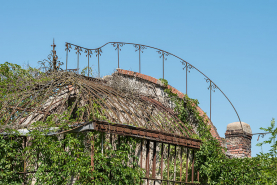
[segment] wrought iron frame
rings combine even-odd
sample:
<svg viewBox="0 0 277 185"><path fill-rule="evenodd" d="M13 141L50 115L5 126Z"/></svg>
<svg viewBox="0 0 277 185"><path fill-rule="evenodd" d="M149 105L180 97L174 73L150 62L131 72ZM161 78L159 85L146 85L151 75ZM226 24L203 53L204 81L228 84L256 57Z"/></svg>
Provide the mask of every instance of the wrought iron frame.
<svg viewBox="0 0 277 185"><path fill-rule="evenodd" d="M210 121L211 119L212 113L211 115L212 109L212 90L214 93L216 88L220 91L230 104L235 112L237 116L240 123L242 129L243 129L240 117L236 109L233 104L224 92L207 76L201 71L197 68L185 60L179 57L178 56L164 50L154 47L146 45L133 43L123 42L108 42L105 44L97 48L91 49L67 42L65 44L67 53L66 54L66 70L69 70L67 69L68 57L68 52L72 45L77 50L76 48L81 48L86 51L93 51L98 54L95 56L98 57L98 77L100 77L100 67L99 56L100 56L102 52L102 48L108 45L113 45L111 46L116 47L115 50L117 50L118 58L118 69L120 65L119 54L121 50L120 47L122 47L125 45L133 45L135 48L135 52L139 50L139 73L141 73L141 53L143 53L143 50L149 48L156 50L157 53L160 54L159 58L162 58L163 80L164 78L164 68L165 60L167 60L166 56L172 56L180 60L181 64L184 65L183 70L187 71L186 72L186 94L188 94L188 74L192 68L193 69L194 69L202 75L203 75L207 83L209 83L208 89L210 90ZM79 63L79 61L77 58L77 63Z"/></svg>
<svg viewBox="0 0 277 185"><path fill-rule="evenodd" d="M122 124L112 123L105 121L92 121L94 122L80 123L75 123L79 125L79 126L72 128L74 129L63 131L58 131L47 134L48 136L54 135L72 133L78 133L92 131L98 131L103 133L114 134L119 136L123 136L139 138L141 139L140 150L140 166L143 167L143 147L145 147L146 152L145 168L146 172L146 176L142 178L146 180L147 185L149 185L151 181L155 183L157 181L171 183L197 185L199 185L200 178L199 175L199 171L195 171L194 165L195 161L195 151L199 150L201 144L201 140L195 139L190 138L153 130L136 127ZM174 146L174 154L173 158L174 162L174 179L172 180L169 179L170 153L171 146ZM160 152L161 157L160 170L160 178L157 178L157 170L156 166L157 162L157 144L160 143L162 144ZM177 147L180 147L180 175L181 180L177 181L176 178L177 174L176 169ZM32 171L27 171L27 161L23 160L23 171L16 173L24 175L24 184L27 184L25 176L26 175L38 172L36 170ZM26 147L28 142L27 139L29 136L29 131L20 131L18 137L23 137L23 148ZM186 150L186 157L185 178L183 175L182 163L183 165L182 157ZM92 143L91 148L91 166L94 171L94 147ZM167 161L167 179L165 179L163 175L164 165ZM165 162L164 151L166 144L168 149L167 154L167 159ZM150 155L150 145L151 141L153 144L153 148L152 157ZM152 158L152 170L151 177L150 175L150 158ZM189 180L189 162L191 162L191 177ZM191 157L191 161L189 161L190 155ZM110 141L112 145L112 138ZM38 156L37 162L39 159L39 154ZM102 144L103 142L103 136L102 139ZM50 171L44 171L47 172L52 172ZM103 153L103 147L102 150Z"/></svg>

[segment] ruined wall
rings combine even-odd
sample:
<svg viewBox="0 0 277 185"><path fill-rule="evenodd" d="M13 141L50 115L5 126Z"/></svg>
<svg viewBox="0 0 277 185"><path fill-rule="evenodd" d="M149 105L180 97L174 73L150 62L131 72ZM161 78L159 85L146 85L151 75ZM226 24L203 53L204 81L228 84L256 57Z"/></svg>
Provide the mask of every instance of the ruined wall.
<svg viewBox="0 0 277 185"><path fill-rule="evenodd" d="M113 74L118 74L128 79L129 83L133 84L137 84L138 89L141 93L145 93L153 96L159 99L157 100L166 104L172 108L173 104L171 104L169 99L167 97L166 93L163 92L165 88L160 80L150 76L135 72L121 69L117 69L117 71ZM196 107L199 112L201 116L208 120L207 124L211 126L210 132L214 138L216 138L221 144L222 146L222 142L221 138L218 133L216 128L208 117L200 107ZM172 89L172 92L177 94L180 98L184 98L184 94L175 88L169 85L168 85L167 89L168 88ZM112 77L111 76L109 77L104 77L104 79L108 79Z"/></svg>
<svg viewBox="0 0 277 185"><path fill-rule="evenodd" d="M174 104L170 100L170 99L164 91L165 87L161 81L157 79L150 76L135 72L121 69L117 69L117 71L111 76L107 76L103 78L109 83L109 80L117 76L117 81L114 85L110 84L111 86L120 87L124 89L125 87L127 91L145 95L150 97L162 103L166 106L172 109L174 108ZM220 137L215 126L213 124L208 117L200 107L196 107L202 117L208 120L207 124L211 127L210 132L214 138L215 138L220 142L222 146L227 148L226 155L231 158L236 157L251 157L251 146L252 132L250 126L247 124L242 122L243 126L242 130L240 122L231 123L227 126L227 130L225 134L225 139ZM172 92L177 94L180 98L184 98L184 94L168 84L167 88L172 89Z"/></svg>
<svg viewBox="0 0 277 185"><path fill-rule="evenodd" d="M233 122L235 123L230 123L227 127L226 133L225 134L226 144L227 150L226 155L231 158L236 158L251 157L251 146L252 132L250 127L251 126L246 123L242 122L240 125L240 122Z"/></svg>

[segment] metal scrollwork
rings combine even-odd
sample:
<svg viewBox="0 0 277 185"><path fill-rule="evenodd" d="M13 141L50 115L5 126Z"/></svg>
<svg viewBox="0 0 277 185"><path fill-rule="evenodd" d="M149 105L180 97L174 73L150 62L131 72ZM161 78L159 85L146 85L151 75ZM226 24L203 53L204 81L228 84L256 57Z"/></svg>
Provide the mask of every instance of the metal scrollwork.
<svg viewBox="0 0 277 185"><path fill-rule="evenodd" d="M75 46L76 54L82 55L81 54L82 48L78 46Z"/></svg>
<svg viewBox="0 0 277 185"><path fill-rule="evenodd" d="M96 48L94 52L96 53L96 57L98 57L98 79L100 76L100 61L99 57L101 56L102 50L101 48L97 48L97 50Z"/></svg>
<svg viewBox="0 0 277 185"><path fill-rule="evenodd" d="M206 82L209 83L210 83L210 84L208 88L210 90L214 92L216 91L214 90L218 88L209 78L205 78Z"/></svg>
<svg viewBox="0 0 277 185"><path fill-rule="evenodd" d="M146 49L147 49L146 46L138 44L134 44L132 45L136 48L135 52L138 51L139 53L139 73L141 73L141 53L143 53L143 50Z"/></svg>
<svg viewBox="0 0 277 185"><path fill-rule="evenodd" d="M188 71L190 74L190 70L193 69L203 75L206 81L209 85L208 89L210 90L210 94L212 94L211 91L215 91L215 89L219 90L224 96L226 98L233 108L240 122L241 122L240 118L237 111L232 103L220 88L212 81L201 71L200 70L183 59L171 53L155 47L133 43L121 42L108 42L103 45L100 47L92 49L82 47L74 44L68 43L66 41L65 45L67 54L66 55L66 71L67 69L68 55L68 51L70 51L71 47L75 47L76 53L77 55L78 53L77 62L77 69L79 69L79 55L81 55L82 48L87 54L88 50L90 50L88 57L89 59L91 56L92 52L96 54L96 57L98 57L98 77L100 77L100 57L102 52L101 48L102 48L108 45L112 45L117 51L118 68L119 68L120 60L120 54L121 48L125 45L131 45L135 47L135 51L139 53L138 57L139 67L139 73L141 73L141 52L142 54L144 49L150 48L157 52L162 60L162 69L163 77L164 79L165 69L165 60L167 60L167 56L171 55L179 60L183 66L182 67L186 74L186 93L187 95L188 75Z"/></svg>
<svg viewBox="0 0 277 185"><path fill-rule="evenodd" d="M147 49L144 45L136 44L132 45L136 48L135 52L140 51L143 53L143 50L146 49Z"/></svg>
<svg viewBox="0 0 277 185"><path fill-rule="evenodd" d="M122 50L119 48L126 44L122 43L110 43L114 46L112 47L117 47L114 49L119 51L117 51L118 53L118 68L120 68L119 63L119 52Z"/></svg>
<svg viewBox="0 0 277 185"><path fill-rule="evenodd" d="M112 46L117 48L114 49L117 50L121 51L120 47L121 47L126 44L122 43L112 43Z"/></svg>
<svg viewBox="0 0 277 185"><path fill-rule="evenodd" d="M66 43L65 46L65 48L66 46L65 51L69 51L69 53L71 48L72 50L72 48L70 43Z"/></svg>
<svg viewBox="0 0 277 185"><path fill-rule="evenodd" d="M102 50L101 48L97 48L94 52L96 53L96 57L101 56Z"/></svg>
<svg viewBox="0 0 277 185"><path fill-rule="evenodd" d="M156 52L159 52L157 53L161 55L158 57L162 58L163 56L164 60L166 60L168 59L164 56L169 56L169 53L159 50Z"/></svg>
<svg viewBox="0 0 277 185"><path fill-rule="evenodd" d="M86 54L87 52L86 57L88 57L89 55L90 59L92 54L93 54L91 50L86 49L85 52Z"/></svg>
<svg viewBox="0 0 277 185"><path fill-rule="evenodd" d="M185 61L181 61L182 65L186 65L183 67L183 70L187 69L187 70L190 74L190 69L191 69L195 68L190 64Z"/></svg>

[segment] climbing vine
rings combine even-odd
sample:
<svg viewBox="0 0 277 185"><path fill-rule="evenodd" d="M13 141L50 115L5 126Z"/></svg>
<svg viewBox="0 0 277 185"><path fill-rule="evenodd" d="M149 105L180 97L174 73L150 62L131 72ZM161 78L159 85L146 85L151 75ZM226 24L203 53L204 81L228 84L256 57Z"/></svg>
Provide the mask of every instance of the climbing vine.
<svg viewBox="0 0 277 185"><path fill-rule="evenodd" d="M138 157L135 155L136 147L139 144L137 140L133 138L120 136L116 137L109 134L110 137L114 137L113 144L106 140L107 135L103 133L94 131L95 132L69 133L50 135L65 127L55 128L49 126L54 124L52 119L47 119L46 122L39 122L34 125L33 130L28 133L27 142L27 146L22 148L24 137L13 131L9 132L6 136L0 135L0 184L18 184L22 183L29 184L35 179L36 184L67 184L71 182L78 184L140 184L144 171L138 165ZM32 172L24 176L21 172L28 172ZM93 154L93 166L91 163Z"/></svg>
<svg viewBox="0 0 277 185"><path fill-rule="evenodd" d="M79 184L141 184L144 171L138 166L138 158L135 154L136 148L139 143L136 139L127 137L112 135L94 131L77 133L71 133L66 131L71 129L72 125L81 121L80 117L83 116L88 105L75 107L69 103L63 114L57 114L53 113L44 120L34 122L28 129L24 129L20 132L13 128L5 125L8 119L13 119L13 117L9 118L4 115L0 118L0 184L61 184L59 185L72 183ZM0 109L7 100L11 105L20 103L24 104L19 97L12 97L14 92L23 93L43 81L50 80L47 76L37 70L31 68L27 69L23 69L18 65L6 63L0 65L0 74L1 78L0 85ZM92 113L88 117L88 121L99 120L106 120L106 118L100 110L99 102L104 101L100 99L92 103ZM107 137L113 137L112 143L106 140ZM23 130L26 134L21 134Z"/></svg>
<svg viewBox="0 0 277 185"><path fill-rule="evenodd" d="M138 158L136 154L136 148L139 144L139 141L133 138L120 136L115 136L94 131L78 133L68 133L64 131L71 129L71 124L78 122L81 115L83 115L87 105L76 108L69 105L62 115L52 114L43 121L37 121L29 128L27 137L20 134L17 130L3 126L7 119L4 114L0 119L0 184L31 184L32 182L36 184L67 184L71 182L78 184L140 184L145 172L138 164ZM277 145L276 139L277 133L277 129L275 126L275 120L273 119L270 127L261 129L271 133L271 138L258 145L271 144L271 149L269 153L262 153L253 158L235 159L230 159L224 154L225 150L216 139L212 137L207 121L197 110L198 101L191 99L186 95L181 99L169 89L167 80L161 79L165 87L165 91L175 104L174 110L178 115L179 119L189 128L195 130L197 133L189 136L201 140L202 144L200 148L196 153L196 158L195 167L200 173L200 183L205 184L276 184L277 168L277 161L276 157ZM16 104L19 96L12 98L9 96L14 92L23 93L39 81L49 80L47 76L35 69L31 68L26 70L17 65L9 63L0 64L0 109L4 99L9 98L12 103ZM89 120L93 121L94 119L107 120L99 110L99 104L93 102L93 115L89 115ZM172 165L165 169L165 178L167 178L167 174L173 174L175 170ZM172 155L175 151L176 152L173 145L170 149ZM180 161L178 158L175 164L180 165ZM68 114L74 110L75 114ZM106 139L113 136L112 140ZM175 171L179 173L180 168ZM26 140L27 145L23 146ZM177 175L176 179L181 180ZM27 171L31 173L26 174Z"/></svg>
<svg viewBox="0 0 277 185"><path fill-rule="evenodd" d="M183 99L178 98L177 94L173 93L171 89L167 88L168 81L164 79L160 79L166 88L164 90L175 104L175 111L178 115L181 121L189 125L193 122L197 122L197 135L193 135L190 137L201 139L202 143L200 149L196 153L196 160L195 167L200 173L200 182L204 184L243 184L247 185L252 184L277 184L277 160L276 156L277 150L277 143L276 139L277 133L277 128L275 128L275 120L273 119L269 128L260 128L260 129L271 133L271 137L267 140L257 145L261 146L264 144L271 144L271 149L269 153L259 153L256 157L239 159L239 158L228 159L225 154L226 149L221 146L217 139L213 138L210 132L210 128L207 124L205 117L200 115L196 108L199 102L194 99L190 99L186 94Z"/></svg>

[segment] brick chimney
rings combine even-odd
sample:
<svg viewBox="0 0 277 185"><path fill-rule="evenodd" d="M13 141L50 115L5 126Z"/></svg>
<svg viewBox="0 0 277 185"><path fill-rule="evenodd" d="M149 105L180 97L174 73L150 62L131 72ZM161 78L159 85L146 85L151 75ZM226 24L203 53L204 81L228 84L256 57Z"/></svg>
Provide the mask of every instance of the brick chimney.
<svg viewBox="0 0 277 185"><path fill-rule="evenodd" d="M246 123L242 122L234 122L227 125L227 129L225 135L227 150L226 155L231 158L238 158L251 157L251 147L252 131L250 125Z"/></svg>

